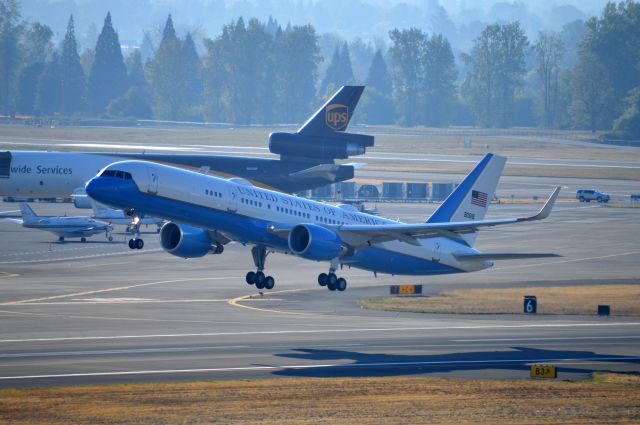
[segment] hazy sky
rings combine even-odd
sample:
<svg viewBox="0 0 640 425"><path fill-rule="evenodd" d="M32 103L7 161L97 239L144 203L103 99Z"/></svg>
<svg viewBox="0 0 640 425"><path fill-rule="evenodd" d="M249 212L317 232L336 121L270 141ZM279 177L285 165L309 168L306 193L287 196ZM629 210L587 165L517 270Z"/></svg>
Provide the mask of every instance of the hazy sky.
<svg viewBox="0 0 640 425"><path fill-rule="evenodd" d="M319 33L333 33L345 39L361 38L368 41L387 38L389 29L414 26L429 32L441 32L463 50L487 23L520 20L527 34L532 38L540 30L560 30L563 25L576 19L583 19L600 14L607 0L540 0L518 1L466 0L230 0L22 0L23 18L47 23L53 30L58 41L63 37L69 15L74 14L77 38L83 48L93 44L107 11L111 11L114 25L124 44L139 44L144 31L157 31L164 23L168 14L172 13L178 33L193 32L196 38L215 37L220 33L221 26L240 16L245 18L254 17L266 21L272 15L281 25L311 23ZM439 5L446 10L445 18L438 16Z"/></svg>

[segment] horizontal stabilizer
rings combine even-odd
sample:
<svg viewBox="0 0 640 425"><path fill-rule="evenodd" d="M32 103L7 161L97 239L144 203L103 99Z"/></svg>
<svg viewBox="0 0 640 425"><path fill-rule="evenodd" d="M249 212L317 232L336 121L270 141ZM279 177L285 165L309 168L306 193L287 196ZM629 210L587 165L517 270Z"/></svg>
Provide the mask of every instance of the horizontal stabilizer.
<svg viewBox="0 0 640 425"><path fill-rule="evenodd" d="M512 260L523 259L540 258L561 257L561 255L552 253L476 253L478 254L473 253L471 254L453 254L457 259L462 261L467 260Z"/></svg>
<svg viewBox="0 0 640 425"><path fill-rule="evenodd" d="M322 164L289 174L289 176L294 178L301 179L315 179L317 178L324 179L330 182L334 182L338 171L340 166L335 164Z"/></svg>

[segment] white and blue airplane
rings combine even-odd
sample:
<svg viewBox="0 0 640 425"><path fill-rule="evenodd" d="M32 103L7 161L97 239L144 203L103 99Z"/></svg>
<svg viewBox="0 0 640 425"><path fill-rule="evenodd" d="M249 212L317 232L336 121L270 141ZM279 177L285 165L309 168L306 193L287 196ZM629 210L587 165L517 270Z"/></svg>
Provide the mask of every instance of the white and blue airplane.
<svg viewBox="0 0 640 425"><path fill-rule="evenodd" d="M20 208L22 216L22 223L23 227L48 231L58 236L59 242L64 242L65 238L80 238L81 242L86 242L86 238L99 233L105 233L105 236L110 242L114 240L112 234L113 228L109 223L91 218L86 216L68 216L52 217L38 216L28 204L21 204Z"/></svg>
<svg viewBox="0 0 640 425"><path fill-rule="evenodd" d="M557 254L482 253L473 248L479 229L487 227L540 220L549 215L561 188L556 188L541 210L535 215L527 217L483 220L493 196L507 158L488 153L446 200L424 223L406 224L359 212L352 205L335 206L256 187L237 179L228 180L159 164L140 161L121 161L108 166L86 184L86 191L93 199L134 215L147 214L170 220L162 228L160 234L161 245L169 253L184 258L204 256L208 253L222 253L224 245L231 241L251 245L256 271L247 272L246 281L260 289L274 288L275 280L264 274L265 260L269 252L289 253L310 260L330 262L329 273L320 273L317 283L331 290L344 291L348 282L334 273L342 265L395 275L433 275L476 271L492 267L493 260L549 257ZM142 239L132 240L131 247L142 248Z"/></svg>

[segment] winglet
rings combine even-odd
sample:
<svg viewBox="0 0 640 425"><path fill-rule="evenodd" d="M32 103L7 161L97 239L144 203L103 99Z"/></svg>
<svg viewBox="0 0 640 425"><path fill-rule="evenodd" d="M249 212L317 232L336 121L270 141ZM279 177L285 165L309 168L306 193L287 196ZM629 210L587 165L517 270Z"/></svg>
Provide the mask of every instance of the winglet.
<svg viewBox="0 0 640 425"><path fill-rule="evenodd" d="M562 187L557 186L544 205L541 209L536 215L529 217L524 218L518 221L532 221L541 220L547 218L550 214L555 204L557 198Z"/></svg>

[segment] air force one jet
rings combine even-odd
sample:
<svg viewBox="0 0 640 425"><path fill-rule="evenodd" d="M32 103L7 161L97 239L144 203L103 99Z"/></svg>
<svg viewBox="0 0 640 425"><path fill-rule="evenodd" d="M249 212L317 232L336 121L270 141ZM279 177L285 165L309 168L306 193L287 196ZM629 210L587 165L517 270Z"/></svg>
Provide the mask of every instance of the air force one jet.
<svg viewBox="0 0 640 425"><path fill-rule="evenodd" d="M343 86L295 132L272 132L269 137L269 149L272 154L280 155L280 159L236 156L196 154L54 152L19 151L0 151L0 196L29 197L67 197L82 187L104 167L114 162L130 159L157 162L191 169L206 168L213 174L240 177L280 191L291 193L314 188L353 178L357 164L336 164L335 160L365 153L367 148L374 145L374 136L345 132L365 86ZM77 191L74 200L78 208L92 208Z"/></svg>
<svg viewBox="0 0 640 425"><path fill-rule="evenodd" d="M484 220L507 158L488 153L446 200L424 223L406 224L358 212L353 206L334 206L255 187L245 183L227 180L162 165L138 161L125 161L111 164L87 184L86 191L93 198L108 205L138 214L143 212L170 220L160 231L161 246L169 253L184 258L203 256L208 253L222 253L224 244L233 241L251 245L256 271L247 272L246 282L260 288L272 289L275 283L273 277L264 275L265 262L268 252L290 253L310 260L330 262L329 272L318 275L318 283L332 290L344 291L348 282L335 274L341 264L375 272L402 275L430 275L477 271L491 267L494 260L558 256L554 254L483 253L473 248L479 230L488 227L541 220L549 215L560 190L556 188L542 209L535 215L526 217Z"/></svg>
<svg viewBox="0 0 640 425"><path fill-rule="evenodd" d="M62 242L67 238L80 238L81 242L86 242L86 238L100 233L104 233L109 242L113 240L112 233L113 227L108 223L85 216L53 217L48 217L38 216L28 204L21 204L20 208L22 215L22 223L23 227L48 231L58 236L58 240Z"/></svg>

